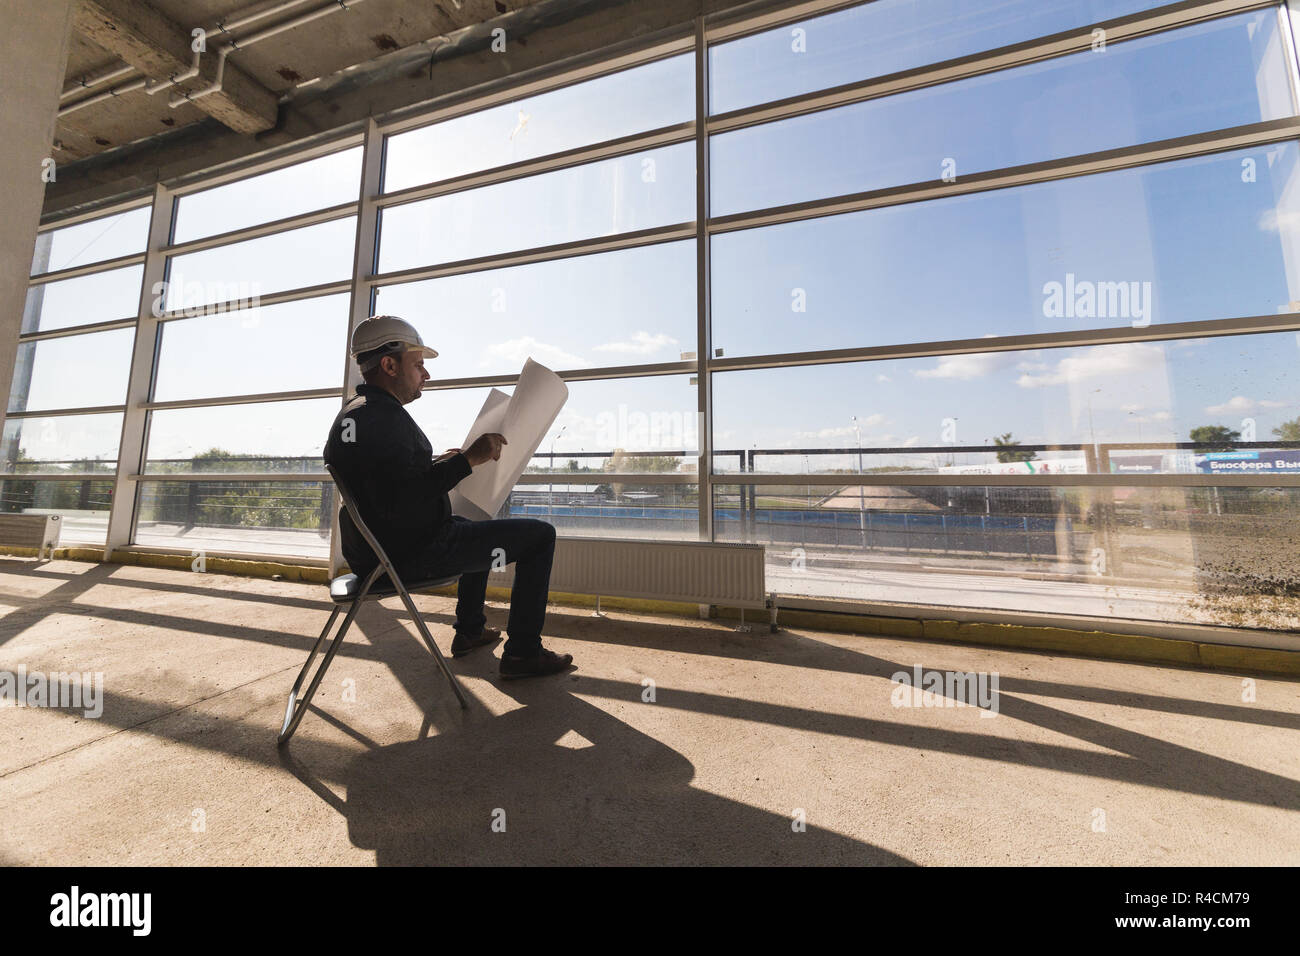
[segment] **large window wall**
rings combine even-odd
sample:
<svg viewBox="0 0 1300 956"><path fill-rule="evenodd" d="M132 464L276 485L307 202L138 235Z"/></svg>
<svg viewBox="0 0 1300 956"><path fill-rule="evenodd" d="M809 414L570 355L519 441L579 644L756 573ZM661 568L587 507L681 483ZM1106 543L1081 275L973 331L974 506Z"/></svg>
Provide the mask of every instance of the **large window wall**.
<svg viewBox="0 0 1300 956"><path fill-rule="evenodd" d="M362 134L205 181L160 187L153 203L46 229L38 244L4 435L3 508L69 513L64 537L99 544L327 558L334 502L320 456L329 421L359 378L346 360L348 329L370 313L404 315L439 352L426 393L409 410L438 450L458 446L491 388L508 391L529 356L567 379L571 396L502 513L545 517L563 534L765 543L770 587L789 601L830 605L928 604L962 609L1296 630L1300 595L1287 550L1300 487L1300 396L1292 386L1300 338L1300 105L1291 12L1282 4L1132 0L875 0L701 20L695 32L595 65L523 77L515 88L372 122Z"/></svg>

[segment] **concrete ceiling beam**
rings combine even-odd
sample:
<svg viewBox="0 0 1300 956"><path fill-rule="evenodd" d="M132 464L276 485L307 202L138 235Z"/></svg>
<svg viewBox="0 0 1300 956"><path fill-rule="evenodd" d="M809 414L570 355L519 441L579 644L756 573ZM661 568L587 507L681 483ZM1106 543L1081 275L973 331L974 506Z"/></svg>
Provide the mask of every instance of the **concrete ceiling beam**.
<svg viewBox="0 0 1300 956"><path fill-rule="evenodd" d="M190 70L193 58L191 33L142 0L80 0L73 25L83 36L117 56L152 79L163 80ZM278 96L232 62L225 65L221 90L193 101L195 105L234 131L251 134L270 129L276 123ZM210 45L200 62L200 74L191 81L195 89L207 86L216 81L217 59L215 45ZM177 89L186 89L191 84L183 84Z"/></svg>

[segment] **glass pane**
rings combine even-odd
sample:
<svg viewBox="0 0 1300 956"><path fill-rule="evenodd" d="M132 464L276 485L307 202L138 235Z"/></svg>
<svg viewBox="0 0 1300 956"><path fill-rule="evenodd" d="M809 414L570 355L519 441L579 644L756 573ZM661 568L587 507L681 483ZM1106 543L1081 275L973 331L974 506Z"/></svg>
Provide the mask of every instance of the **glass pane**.
<svg viewBox="0 0 1300 956"><path fill-rule="evenodd" d="M626 472L694 472L698 455L697 392L686 375L672 375L569 383L569 398L537 450L527 472L589 476L616 470ZM461 447L490 389L428 389L407 410L430 439L435 455L454 447Z"/></svg>
<svg viewBox="0 0 1300 956"><path fill-rule="evenodd" d="M150 474L213 472L323 473L324 469L322 455L329 428L341 405L338 398L158 410L151 413L146 470Z"/></svg>
<svg viewBox="0 0 1300 956"><path fill-rule="evenodd" d="M225 482L221 481L147 481L140 484L135 543L204 551L269 554L328 559L334 488L332 483L316 481Z"/></svg>
<svg viewBox="0 0 1300 956"><path fill-rule="evenodd" d="M1202 441L1231 452L1238 441L1300 440L1300 413L1289 380L1300 353L1300 340L1294 332L991 353L714 373L715 469L734 474L748 454L755 471L782 474L889 471L948 474L1020 473L1031 474L1097 472L1098 445L1120 443L1145 453L1155 443Z"/></svg>
<svg viewBox="0 0 1300 956"><path fill-rule="evenodd" d="M383 211L379 271L387 272L584 239L609 236L695 219L694 145L686 143L397 206Z"/></svg>
<svg viewBox="0 0 1300 956"><path fill-rule="evenodd" d="M1164 5L1168 0L878 0L715 46L710 49L710 110L715 114L912 69L1087 26Z"/></svg>
<svg viewBox="0 0 1300 956"><path fill-rule="evenodd" d="M206 305L228 301L248 301L264 295L349 279L352 272L356 225L355 216L345 218L171 258L168 284L164 299L164 310L201 312Z"/></svg>
<svg viewBox="0 0 1300 956"><path fill-rule="evenodd" d="M114 484L113 480L38 480L7 478L0 481L0 511L7 513L58 514L61 518L60 545L102 545L106 543L108 523Z"/></svg>
<svg viewBox="0 0 1300 956"><path fill-rule="evenodd" d="M10 419L5 422L2 442L3 454L0 469L3 473L113 472L116 466L122 423L122 414L95 414L33 418Z"/></svg>
<svg viewBox="0 0 1300 956"><path fill-rule="evenodd" d="M136 317L139 313L143 265L109 271L31 286L27 292L22 329L23 333L46 331L99 322Z"/></svg>
<svg viewBox="0 0 1300 956"><path fill-rule="evenodd" d="M714 216L979 172L1171 138L1289 116L1294 113L1275 10L1267 9L1108 46L1103 52L1087 52L718 135L711 141L711 209Z"/></svg>
<svg viewBox="0 0 1300 956"><path fill-rule="evenodd" d="M160 342L154 400L167 401L267 393L339 386L341 352L347 341L348 295L337 295L161 323Z"/></svg>
<svg viewBox="0 0 1300 956"><path fill-rule="evenodd" d="M422 338L439 351L439 358L426 364L435 379L518 373L528 357L555 370L679 361L682 352L696 349L695 242L689 240L378 288L376 312L401 316L419 328Z"/></svg>
<svg viewBox="0 0 1300 956"><path fill-rule="evenodd" d="M358 200L363 150L360 146L178 198L173 243L181 243L277 220Z"/></svg>
<svg viewBox="0 0 1300 956"><path fill-rule="evenodd" d="M38 233L35 246L31 274L37 275L144 252L147 246L151 207L143 207L74 225Z"/></svg>
<svg viewBox="0 0 1300 956"><path fill-rule="evenodd" d="M518 484L508 498L501 517L528 517L541 519L553 525L559 535L566 537L592 536L658 540L699 540L699 492L697 484L609 483L594 478L586 481L569 479L551 484Z"/></svg>
<svg viewBox="0 0 1300 956"><path fill-rule="evenodd" d="M728 356L871 346L1276 314L1300 307L1300 246L1290 224L1300 220L1300 146L1288 143L1160 165L720 234L712 239L713 342Z"/></svg>
<svg viewBox="0 0 1300 956"><path fill-rule="evenodd" d="M394 191L681 123L694 117L694 54L685 54L487 109L387 138L384 191Z"/></svg>
<svg viewBox="0 0 1300 956"><path fill-rule="evenodd" d="M718 540L765 544L768 588L778 593L863 602L905 603L1294 631L1300 623L1290 542L1300 530L1300 488L1130 488L861 485L805 486L794 481L788 486L715 486L714 517Z"/></svg>
<svg viewBox="0 0 1300 956"><path fill-rule="evenodd" d="M122 404L125 399L135 330L127 328L18 344L14 375L8 407L10 411L40 410Z"/></svg>

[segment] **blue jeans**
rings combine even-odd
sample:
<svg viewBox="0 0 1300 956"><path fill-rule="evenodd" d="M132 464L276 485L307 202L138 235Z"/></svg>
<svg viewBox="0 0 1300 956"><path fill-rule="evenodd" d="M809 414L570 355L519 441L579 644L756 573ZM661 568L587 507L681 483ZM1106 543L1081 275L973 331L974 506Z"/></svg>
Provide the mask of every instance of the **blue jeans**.
<svg viewBox="0 0 1300 956"><path fill-rule="evenodd" d="M508 638L502 654L516 656L534 656L541 648L541 633L544 623L556 534L553 525L537 519L521 518L474 521L453 515L418 554L402 563L397 570L406 581L459 575L455 632L474 636L485 627L484 598L492 569L512 562L516 564L507 629Z"/></svg>

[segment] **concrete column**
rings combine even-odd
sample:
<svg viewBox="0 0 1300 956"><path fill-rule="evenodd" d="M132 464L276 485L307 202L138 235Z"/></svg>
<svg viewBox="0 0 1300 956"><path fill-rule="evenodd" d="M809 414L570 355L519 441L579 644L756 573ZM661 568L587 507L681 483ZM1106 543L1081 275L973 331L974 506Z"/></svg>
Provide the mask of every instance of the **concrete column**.
<svg viewBox="0 0 1300 956"><path fill-rule="evenodd" d="M4 228L0 230L0 426L3 422L14 369L17 341L23 318L27 288L44 195L42 161L50 157L60 93L63 86L74 0L6 0L0 7L0 96L4 103L5 118L0 145L0 209L4 209Z"/></svg>

